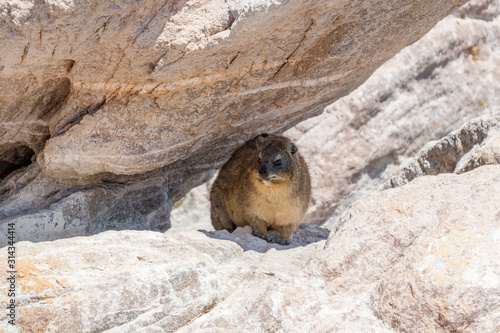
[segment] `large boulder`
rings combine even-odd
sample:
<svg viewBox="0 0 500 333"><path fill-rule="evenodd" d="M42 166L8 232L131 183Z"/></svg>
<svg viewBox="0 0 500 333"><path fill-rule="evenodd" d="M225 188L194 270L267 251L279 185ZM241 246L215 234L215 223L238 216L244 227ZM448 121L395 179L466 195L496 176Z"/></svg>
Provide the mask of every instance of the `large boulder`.
<svg viewBox="0 0 500 333"><path fill-rule="evenodd" d="M107 172L118 174L135 174L153 170L186 158L197 152L225 151L259 132L279 130L322 111L323 107L357 87L383 63L402 48L416 41L441 19L465 2L458 0L358 3L329 1L283 1L255 0L249 1L153 1L126 3L81 1L25 2L8 1L2 4L2 25L0 45L3 50L1 68L2 105L0 114L5 125L1 137L2 142L23 144L39 155L38 161L48 173L60 176L84 176Z"/></svg>
<svg viewBox="0 0 500 333"><path fill-rule="evenodd" d="M241 229L231 234L224 231L203 233L197 232L108 231L97 235L37 243L23 242L16 244L18 273L16 294L18 310L17 327L24 332L52 331L57 332L137 332L141 330L159 332L330 332L334 331L413 332L433 331L494 332L500 325L500 246L500 166L483 166L466 173L420 177L401 187L384 191L356 203L331 232L310 225L299 230L297 240L287 247L267 243ZM0 328L8 332L11 327L4 315L0 320ZM7 272L6 261L0 261L0 269ZM0 302L5 305L7 294L2 292Z"/></svg>
<svg viewBox="0 0 500 333"><path fill-rule="evenodd" d="M135 215L141 222L133 226L125 222L122 228L167 228L169 206L188 189L207 179L212 169L217 168L237 145L258 133L282 131L309 117L321 113L325 106L357 88L382 64L402 48L415 42L440 20L466 1L460 0L379 2L325 1L279 1L263 0L241 1L182 1L96 2L84 1L9 1L0 3L0 152L0 223L13 222L26 225L35 221L47 236L56 225L55 238L96 232L92 224L102 225L100 217L106 216L110 206L122 216ZM158 214L150 210L149 200L136 195L139 187L161 197ZM43 240L45 236L24 237L40 233L27 227L27 232L19 234L20 239ZM74 226L60 218L71 210L71 221L80 220ZM156 185L136 185L146 179L156 179ZM158 226L155 216L165 216L164 223Z"/></svg>

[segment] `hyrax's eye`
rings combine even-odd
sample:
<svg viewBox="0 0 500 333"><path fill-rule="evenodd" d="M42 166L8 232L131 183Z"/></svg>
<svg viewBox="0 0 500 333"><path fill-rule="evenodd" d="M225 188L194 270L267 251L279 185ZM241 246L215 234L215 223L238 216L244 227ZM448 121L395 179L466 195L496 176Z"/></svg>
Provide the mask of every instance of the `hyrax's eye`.
<svg viewBox="0 0 500 333"><path fill-rule="evenodd" d="M282 161L280 158L278 161L277 159L274 163L275 166L279 166L282 165Z"/></svg>
<svg viewBox="0 0 500 333"><path fill-rule="evenodd" d="M262 161L260 157L258 159L258 163L262 163Z"/></svg>

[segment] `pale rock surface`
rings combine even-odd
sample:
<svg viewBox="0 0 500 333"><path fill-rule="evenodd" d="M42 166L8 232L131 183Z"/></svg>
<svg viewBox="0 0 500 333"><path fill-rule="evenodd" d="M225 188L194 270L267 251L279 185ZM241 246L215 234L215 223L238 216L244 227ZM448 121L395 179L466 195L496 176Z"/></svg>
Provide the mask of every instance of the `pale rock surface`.
<svg viewBox="0 0 500 333"><path fill-rule="evenodd" d="M500 117L484 117L469 122L458 130L454 131L445 137L439 140L429 142L413 157L401 166L399 170L391 178L385 186L392 187L401 186L422 175L436 175L442 173L449 173L453 172L460 173L466 172L483 165L500 164Z"/></svg>
<svg viewBox="0 0 500 333"><path fill-rule="evenodd" d="M470 17L460 18L452 15L440 22L425 36L415 44L404 49L380 68L357 90L327 108L323 115L303 122L288 133L298 144L310 165L313 182L313 204L305 221L332 227L347 208L358 199L384 188L385 184L400 167L430 141L440 139L476 117L500 116L500 20L497 15L494 20L475 19ZM500 1L482 1L486 5L496 6Z"/></svg>
<svg viewBox="0 0 500 333"><path fill-rule="evenodd" d="M258 280L282 278L286 279L306 264L315 251L323 246L329 231L310 225L311 236L315 239L306 247L306 243L299 244L295 241L287 247L276 245L279 250L289 249L284 257L276 253L276 249L266 246L268 251L262 254L252 249L261 249L266 241L251 235L246 250L238 244L238 237L226 241L211 238L198 231L161 233L149 231L108 231L95 236L37 243L21 242L17 244L18 298L18 326L21 331L86 332L108 330L112 332L137 332L143 329L165 332L172 332L186 325L219 304L249 292L249 285ZM2 315L0 329L8 330L9 326ZM0 303L5 301L6 294L2 283ZM1 260L0 269L6 271L5 260ZM8 248L1 248L2 257ZM314 237L319 233L323 233L321 237Z"/></svg>
<svg viewBox="0 0 500 333"><path fill-rule="evenodd" d="M311 271L323 276L329 283L329 287L340 293L344 290L354 293L370 293L371 308L378 317L398 331L415 332L431 331L436 332L460 331L465 332L494 332L500 328L500 268L498 264L500 257L500 166L484 166L461 175L447 174L420 177L400 188L387 190L360 201L351 208L332 232L325 248L310 266Z"/></svg>
<svg viewBox="0 0 500 333"><path fill-rule="evenodd" d="M286 249L279 245L260 252L262 239L248 235L248 230L241 229L234 235L220 231L207 234L224 239L214 239L200 232L107 231L98 235L37 243L18 242L18 327L20 331L85 332L98 331L119 332L333 332L450 332L496 332L500 324L500 166L483 166L466 173L420 177L401 187L387 190L357 202L331 232L327 241L318 236L324 231L312 225L302 230L304 236L313 236L310 243ZM10 327L2 316L0 328L8 332ZM6 292L1 290L0 302L4 304ZM5 260L0 260L0 269L6 271ZM248 238L243 246L239 238Z"/></svg>
<svg viewBox="0 0 500 333"><path fill-rule="evenodd" d="M488 20L492 20L500 15L500 2L495 0L472 0L456 11L456 16L467 16L480 19Z"/></svg>
<svg viewBox="0 0 500 333"><path fill-rule="evenodd" d="M205 230L213 230L210 218L210 205L209 198L210 188L216 177L215 175L211 180L199 186L192 189L173 206L170 217L171 229L177 231L183 231L204 229Z"/></svg>

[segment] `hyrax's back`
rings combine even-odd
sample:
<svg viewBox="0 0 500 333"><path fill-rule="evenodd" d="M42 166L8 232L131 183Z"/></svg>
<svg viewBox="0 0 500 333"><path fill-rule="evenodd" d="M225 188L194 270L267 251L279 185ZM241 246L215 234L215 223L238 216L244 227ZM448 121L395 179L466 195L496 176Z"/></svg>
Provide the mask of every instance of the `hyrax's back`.
<svg viewBox="0 0 500 333"><path fill-rule="evenodd" d="M273 229L281 232L278 241L282 244L288 244L291 240L292 234L299 224L307 209L310 199L310 178L306 163L298 152L296 146L288 139L282 136L264 134L247 142L235 151L231 157L221 169L212 187L210 195L212 224L216 230L226 229L231 231L238 226L242 227L246 225L252 226L254 234L269 241L268 229Z"/></svg>

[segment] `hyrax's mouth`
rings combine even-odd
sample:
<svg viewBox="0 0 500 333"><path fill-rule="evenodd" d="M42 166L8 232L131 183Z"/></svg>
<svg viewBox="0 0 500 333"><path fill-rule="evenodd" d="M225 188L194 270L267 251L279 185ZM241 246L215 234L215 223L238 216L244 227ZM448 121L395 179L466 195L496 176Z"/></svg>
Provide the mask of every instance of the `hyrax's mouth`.
<svg viewBox="0 0 500 333"><path fill-rule="evenodd" d="M276 182L280 180L282 178L274 174L267 174L265 175L258 175L259 180L263 181L264 182Z"/></svg>

